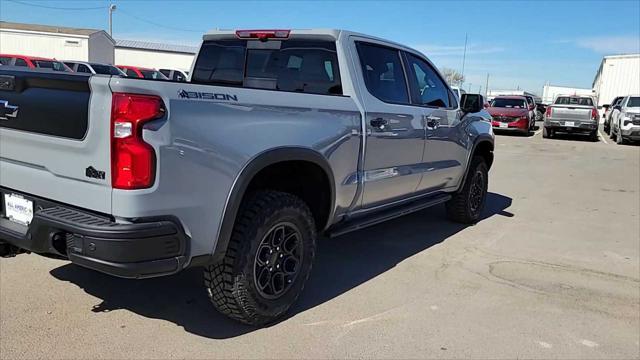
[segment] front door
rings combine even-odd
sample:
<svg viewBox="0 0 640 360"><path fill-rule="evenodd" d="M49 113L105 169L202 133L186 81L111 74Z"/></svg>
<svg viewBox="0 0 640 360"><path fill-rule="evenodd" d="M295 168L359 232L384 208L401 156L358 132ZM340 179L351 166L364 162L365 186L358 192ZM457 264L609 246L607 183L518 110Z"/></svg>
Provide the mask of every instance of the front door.
<svg viewBox="0 0 640 360"><path fill-rule="evenodd" d="M422 159L422 177L417 192L430 192L440 190L457 185L457 181L463 172L467 154L466 146L468 141L463 128L464 124L460 120L461 113L458 109L458 102L455 96L431 64L423 58L411 53L405 53L406 68L409 78L411 101L422 106L426 135L426 142Z"/></svg>
<svg viewBox="0 0 640 360"><path fill-rule="evenodd" d="M423 125L422 108L411 105L405 73L400 51L396 49L368 41L356 41L356 48L363 79L366 87L363 91L362 97L365 109L366 137L363 173L364 186L362 204L365 209L384 203L412 195L420 182L421 174L419 169L423 154L425 130Z"/></svg>

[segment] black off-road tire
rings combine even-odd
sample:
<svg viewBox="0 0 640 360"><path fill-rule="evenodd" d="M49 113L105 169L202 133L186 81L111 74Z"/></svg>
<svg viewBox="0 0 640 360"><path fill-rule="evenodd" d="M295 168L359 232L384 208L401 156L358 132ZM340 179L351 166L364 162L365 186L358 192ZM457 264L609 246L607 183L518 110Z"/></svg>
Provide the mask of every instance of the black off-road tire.
<svg viewBox="0 0 640 360"><path fill-rule="evenodd" d="M611 128L610 130L610 126L605 120L604 126L603 124L603 129L606 134L610 134Z"/></svg>
<svg viewBox="0 0 640 360"><path fill-rule="evenodd" d="M543 135L542 133L543 138L553 138L553 134L552 130L546 127L543 127Z"/></svg>
<svg viewBox="0 0 640 360"><path fill-rule="evenodd" d="M593 142L595 142L599 141L598 132L596 129L589 134L589 140Z"/></svg>
<svg viewBox="0 0 640 360"><path fill-rule="evenodd" d="M315 254L316 244L316 231L314 219L307 205L298 197L288 193L267 190L257 192L248 196L241 206L225 256L221 262L206 267L204 273L205 286L211 301L216 309L224 315L249 325L260 326L273 322L284 315L299 297L309 276ZM301 243L300 253L301 259L297 273L288 288L278 297L267 298L259 289L254 274L257 264L257 253L267 235L280 224L288 224L296 228L299 232Z"/></svg>
<svg viewBox="0 0 640 360"><path fill-rule="evenodd" d="M446 209L448 218L453 221L464 224L474 224L479 220L484 207L485 206L488 186L488 168L484 158L475 155L472 160L462 188L446 203ZM479 206L472 206L472 188L478 174L483 178L481 186L481 200Z"/></svg>

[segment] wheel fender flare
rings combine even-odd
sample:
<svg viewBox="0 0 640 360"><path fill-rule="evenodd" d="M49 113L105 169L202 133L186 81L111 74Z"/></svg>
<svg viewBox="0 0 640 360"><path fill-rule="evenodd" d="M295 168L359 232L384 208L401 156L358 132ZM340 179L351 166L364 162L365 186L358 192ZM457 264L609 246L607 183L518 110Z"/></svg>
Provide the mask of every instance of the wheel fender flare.
<svg viewBox="0 0 640 360"><path fill-rule="evenodd" d="M312 149L301 147L281 147L265 151L257 155L248 161L237 176L233 184L225 206L220 227L218 229L214 251L208 262L215 262L221 260L226 252L232 233L236 218L246 191L253 178L262 170L271 165L282 162L289 161L303 161L310 162L322 168L329 181L331 195L328 223L330 223L335 210L335 182L332 169L327 160L323 155Z"/></svg>
<svg viewBox="0 0 640 360"><path fill-rule="evenodd" d="M493 137L489 134L480 134L475 140L473 145L469 154L468 160L466 165L464 175L458 187L457 191L460 191L464 185L466 181L469 171L473 156L478 146L483 143L489 143L493 150L495 145Z"/></svg>

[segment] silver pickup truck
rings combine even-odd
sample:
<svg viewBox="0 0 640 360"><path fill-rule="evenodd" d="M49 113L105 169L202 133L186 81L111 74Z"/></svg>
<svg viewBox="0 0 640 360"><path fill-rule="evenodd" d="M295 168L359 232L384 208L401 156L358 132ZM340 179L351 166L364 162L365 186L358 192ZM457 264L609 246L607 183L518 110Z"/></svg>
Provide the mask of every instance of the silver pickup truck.
<svg viewBox="0 0 640 360"><path fill-rule="evenodd" d="M561 95L556 97L554 103L546 108L543 127L543 137L548 138L552 138L558 132L588 134L592 141L598 141L598 132L599 114L593 98L588 96Z"/></svg>
<svg viewBox="0 0 640 360"><path fill-rule="evenodd" d="M263 325L281 317L299 297L311 270L318 235L336 236L444 202L450 219L468 224L478 221L486 199L489 170L493 161L494 139L490 123L481 117L481 96L466 93L459 101L435 67L423 54L405 46L362 34L337 30L214 31L205 35L187 83L77 74L57 74L0 67L0 252L7 257L24 251L67 259L76 264L120 277L141 278L172 274L189 267L204 267L204 282L213 305L224 314L248 324Z"/></svg>

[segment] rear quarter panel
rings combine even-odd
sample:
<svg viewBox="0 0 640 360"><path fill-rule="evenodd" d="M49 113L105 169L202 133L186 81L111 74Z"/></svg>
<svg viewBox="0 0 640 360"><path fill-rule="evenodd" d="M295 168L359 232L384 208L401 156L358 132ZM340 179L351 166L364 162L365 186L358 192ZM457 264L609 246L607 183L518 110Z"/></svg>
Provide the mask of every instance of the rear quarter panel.
<svg viewBox="0 0 640 360"><path fill-rule="evenodd" d="M121 78L112 78L111 91L160 95L167 109L167 118L148 124L143 133L145 140L153 146L158 156L156 182L151 189L129 191L113 190L113 214L118 217L129 218L148 216L176 215L191 238L191 256L209 254L213 252L228 198L240 172L253 158L271 149L290 146L311 149L322 155L332 167L336 187L335 212L339 213L351 205L357 190L357 182L353 181L357 171L360 151L360 113L351 97L317 95L157 81L149 81ZM222 94L220 100L199 98L197 94L206 94L205 98L215 97L207 94ZM196 97L187 96L184 91Z"/></svg>

